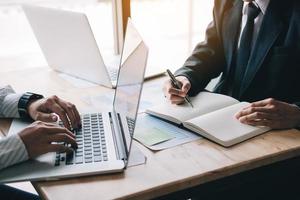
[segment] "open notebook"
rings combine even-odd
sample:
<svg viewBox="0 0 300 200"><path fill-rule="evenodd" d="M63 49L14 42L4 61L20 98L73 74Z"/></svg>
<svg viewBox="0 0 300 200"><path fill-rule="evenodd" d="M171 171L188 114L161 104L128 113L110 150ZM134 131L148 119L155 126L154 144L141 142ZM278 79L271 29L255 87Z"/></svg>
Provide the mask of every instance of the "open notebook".
<svg viewBox="0 0 300 200"><path fill-rule="evenodd" d="M246 102L241 102L229 96L207 92L201 92L195 97L190 98L194 107L193 109L189 104L173 105L166 101L162 104L146 110L146 113L183 126L192 131L215 142L227 147L233 145L270 130L270 127L256 127L240 123L235 117L234 115L243 108L250 104Z"/></svg>

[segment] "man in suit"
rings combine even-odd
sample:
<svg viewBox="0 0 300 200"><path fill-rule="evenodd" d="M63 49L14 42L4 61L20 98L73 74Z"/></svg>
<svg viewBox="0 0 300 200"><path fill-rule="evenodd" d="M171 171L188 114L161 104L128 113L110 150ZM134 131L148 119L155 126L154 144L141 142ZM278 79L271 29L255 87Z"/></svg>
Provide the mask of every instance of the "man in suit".
<svg viewBox="0 0 300 200"><path fill-rule="evenodd" d="M5 118L21 118L25 120L32 120L36 121L23 130L16 134L10 135L0 140L0 170L11 165L30 159L49 152L70 152L72 149L77 147L74 134L70 130L81 126L81 121L77 108L71 103L65 101L56 96L45 98L41 95L27 92L23 94L15 94L10 86L0 87L0 117ZM0 185L0 193L1 199L38 199L38 197L9 187L4 185ZM52 123L58 121L58 116L63 122L66 129ZM72 148L63 145L52 143L54 142L59 142L70 144Z"/></svg>
<svg viewBox="0 0 300 200"><path fill-rule="evenodd" d="M268 0L216 0L214 5L213 16L213 20L209 25L206 31L206 40L198 44L191 55L180 69L175 73L176 77L182 84L182 88L178 90L173 87L170 81L165 82L163 89L166 97L174 104L179 104L183 102L186 95L195 95L203 90L211 79L215 78L222 74L220 79L213 92L232 96L241 101L247 101L253 103L236 114L236 118L243 123L258 126L268 126L275 129L284 129L300 126L300 83L299 79L300 71L300 3L298 0L288 0L284 1Z"/></svg>

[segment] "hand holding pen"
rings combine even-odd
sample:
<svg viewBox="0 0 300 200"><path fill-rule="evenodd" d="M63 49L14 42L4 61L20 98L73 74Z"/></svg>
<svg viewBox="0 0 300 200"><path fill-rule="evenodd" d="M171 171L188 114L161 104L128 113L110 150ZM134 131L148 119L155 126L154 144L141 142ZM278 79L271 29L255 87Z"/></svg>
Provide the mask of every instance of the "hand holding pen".
<svg viewBox="0 0 300 200"><path fill-rule="evenodd" d="M193 106L187 94L191 86L190 82L189 81L186 77L182 76L175 77L171 72L170 70L167 70L167 73L170 78L164 85L163 92L164 90L165 97L169 99L170 100L172 104L180 104L184 102L190 103L189 104L192 108Z"/></svg>

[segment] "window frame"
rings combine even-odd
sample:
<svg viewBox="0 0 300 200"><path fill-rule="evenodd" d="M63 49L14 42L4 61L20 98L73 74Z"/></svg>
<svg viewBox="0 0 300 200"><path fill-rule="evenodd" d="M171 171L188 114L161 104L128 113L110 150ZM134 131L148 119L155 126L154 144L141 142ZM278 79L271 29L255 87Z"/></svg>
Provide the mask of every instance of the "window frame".
<svg viewBox="0 0 300 200"><path fill-rule="evenodd" d="M112 11L113 15L114 43L114 50L115 54L120 54L122 51L123 44L125 35L125 33L127 22L128 16L129 18L131 14L130 9L130 0L112 0Z"/></svg>

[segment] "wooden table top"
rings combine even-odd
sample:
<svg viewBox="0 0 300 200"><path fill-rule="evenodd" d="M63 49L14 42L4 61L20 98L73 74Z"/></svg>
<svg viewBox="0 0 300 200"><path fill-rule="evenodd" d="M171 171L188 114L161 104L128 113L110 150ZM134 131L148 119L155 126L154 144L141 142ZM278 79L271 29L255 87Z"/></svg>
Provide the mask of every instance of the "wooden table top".
<svg viewBox="0 0 300 200"><path fill-rule="evenodd" d="M293 129L291 130L275 131L271 131L229 148L224 148L205 139L202 139L169 149L157 152L152 152L135 141L135 143L147 158L146 164L128 168L122 173L79 178L68 179L59 181L43 182L35 182L34 185L38 192L46 199L52 199L57 200L62 199L66 200L85 199L149 199L214 180L258 167L266 165L300 155L300 131ZM65 80L59 77L57 73L46 68L32 68L34 69L21 70L14 72L7 72L1 73L1 84L8 83L19 92L28 90L46 95L56 94L67 100L74 102L80 110L86 109L89 105L82 101L81 95L108 94L113 94L111 89L98 86L87 88L76 88ZM142 99L148 95L157 97L155 101L161 101L163 97L159 90L154 90L152 86L158 87L164 79L157 79L145 83ZM9 120L1 120L1 132L6 132L9 126Z"/></svg>

